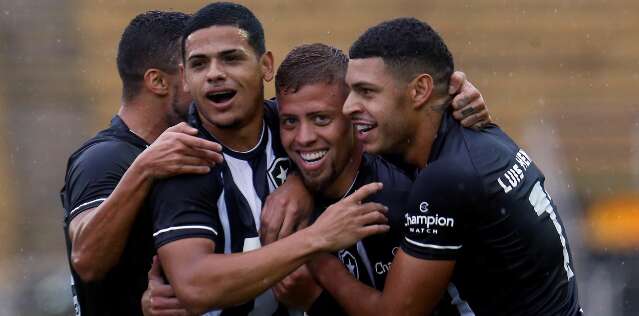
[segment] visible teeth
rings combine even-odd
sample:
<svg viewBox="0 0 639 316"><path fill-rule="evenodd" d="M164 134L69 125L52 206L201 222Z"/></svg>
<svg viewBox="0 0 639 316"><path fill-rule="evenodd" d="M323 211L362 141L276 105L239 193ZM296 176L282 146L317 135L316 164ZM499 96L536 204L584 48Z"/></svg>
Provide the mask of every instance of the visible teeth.
<svg viewBox="0 0 639 316"><path fill-rule="evenodd" d="M304 161L309 162L317 161L325 156L327 152L328 151L324 150L322 151L313 152L307 153L300 153L300 155Z"/></svg>
<svg viewBox="0 0 639 316"><path fill-rule="evenodd" d="M372 125L362 124L356 124L355 126L358 132L362 133L367 131L369 130L373 127Z"/></svg>

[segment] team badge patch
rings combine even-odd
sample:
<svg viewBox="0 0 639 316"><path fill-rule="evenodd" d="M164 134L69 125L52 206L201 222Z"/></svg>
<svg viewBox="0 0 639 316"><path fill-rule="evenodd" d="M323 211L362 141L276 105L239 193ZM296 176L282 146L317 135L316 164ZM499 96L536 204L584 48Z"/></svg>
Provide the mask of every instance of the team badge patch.
<svg viewBox="0 0 639 316"><path fill-rule="evenodd" d="M359 271L357 261L356 259L349 251L345 250L341 250L338 252L338 256L340 260L347 268L352 275L357 279L359 279Z"/></svg>
<svg viewBox="0 0 639 316"><path fill-rule="evenodd" d="M283 184L286 179L288 171L290 167L290 163L288 158L281 157L274 160L271 164L268 169L268 178L272 185L276 188Z"/></svg>

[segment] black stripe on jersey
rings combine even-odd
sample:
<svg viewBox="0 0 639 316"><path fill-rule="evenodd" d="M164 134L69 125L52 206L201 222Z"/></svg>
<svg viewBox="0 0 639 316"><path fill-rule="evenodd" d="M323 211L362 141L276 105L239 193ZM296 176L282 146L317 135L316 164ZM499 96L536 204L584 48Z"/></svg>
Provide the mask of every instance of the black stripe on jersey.
<svg viewBox="0 0 639 316"><path fill-rule="evenodd" d="M258 231L261 208L268 194L282 183L274 182L271 170L283 168L282 179L286 176L288 161L276 135L277 116L265 115L260 138L257 145L251 150L244 152L235 151L223 146L224 163L215 166L207 175L192 175L176 177L161 181L156 184L153 193L154 223L156 234L170 227L179 226L203 227L199 229L186 229L182 231L168 230L157 235L155 241L158 248L167 243L179 239L205 236L215 241L215 253L235 253L252 250L260 247ZM251 313L279 315L289 314L276 302L273 293L269 290L245 304L216 311L210 311L210 315L247 315ZM194 104L190 109L189 124L199 130L199 137L218 142L202 125L197 114L197 109ZM217 232L216 236L206 230L209 228ZM264 112L271 111L267 103Z"/></svg>

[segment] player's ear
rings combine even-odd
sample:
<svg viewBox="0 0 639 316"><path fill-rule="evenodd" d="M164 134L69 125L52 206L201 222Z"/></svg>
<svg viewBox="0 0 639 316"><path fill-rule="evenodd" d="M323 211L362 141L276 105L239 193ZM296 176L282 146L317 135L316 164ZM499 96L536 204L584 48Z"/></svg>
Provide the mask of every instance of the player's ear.
<svg viewBox="0 0 639 316"><path fill-rule="evenodd" d="M263 75L263 80L269 82L273 79L274 75L274 63L273 56L272 52L268 51L264 53L260 59L261 66Z"/></svg>
<svg viewBox="0 0 639 316"><path fill-rule="evenodd" d="M152 68L146 70L143 77L145 88L155 94L162 96L166 96L169 92L169 83L165 73L158 69Z"/></svg>
<svg viewBox="0 0 639 316"><path fill-rule="evenodd" d="M185 74L185 68L183 63L180 63L178 67L179 67L179 76L181 81L183 92L189 92L188 83L187 85Z"/></svg>
<svg viewBox="0 0 639 316"><path fill-rule="evenodd" d="M411 99L412 106L416 109L418 109L425 105L429 100L433 92L434 85L433 84L433 78L428 74L424 73L417 76L409 83L409 95Z"/></svg>

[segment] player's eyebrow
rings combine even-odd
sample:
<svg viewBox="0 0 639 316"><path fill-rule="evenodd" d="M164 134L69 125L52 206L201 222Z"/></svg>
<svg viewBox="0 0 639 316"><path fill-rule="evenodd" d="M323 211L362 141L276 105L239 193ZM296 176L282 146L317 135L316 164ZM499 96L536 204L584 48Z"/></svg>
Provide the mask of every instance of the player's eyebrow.
<svg viewBox="0 0 639 316"><path fill-rule="evenodd" d="M371 83L363 81L358 81L360 82L356 82L350 85L351 89L363 89L378 90L378 87L375 85Z"/></svg>
<svg viewBox="0 0 639 316"><path fill-rule="evenodd" d="M322 110L318 110L320 111L316 111L310 112L305 114L305 116L310 117L318 115L322 115L327 116L331 114L331 112L330 111Z"/></svg>
<svg viewBox="0 0 639 316"><path fill-rule="evenodd" d="M197 54L190 55L188 56L187 61L190 61L194 59L207 58L207 56L205 54L201 53L195 53Z"/></svg>
<svg viewBox="0 0 639 316"><path fill-rule="evenodd" d="M231 48L233 49L229 49L218 52L217 54L221 57L236 55L241 55L245 57L246 53L243 49ZM207 58L207 55L204 53L197 53L197 52L189 56L187 60L189 60L203 58Z"/></svg>
<svg viewBox="0 0 639 316"><path fill-rule="evenodd" d="M235 54L240 54L245 55L246 53L245 51L241 49L234 48L232 49L224 50L218 53L218 55L223 56Z"/></svg>

